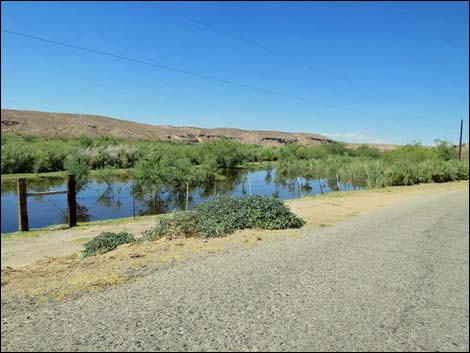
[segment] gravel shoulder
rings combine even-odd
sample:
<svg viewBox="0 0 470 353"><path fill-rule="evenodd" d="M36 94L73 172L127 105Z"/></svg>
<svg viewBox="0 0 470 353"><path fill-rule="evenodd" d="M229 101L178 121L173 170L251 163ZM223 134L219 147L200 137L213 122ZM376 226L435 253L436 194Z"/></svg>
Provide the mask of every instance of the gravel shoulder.
<svg viewBox="0 0 470 353"><path fill-rule="evenodd" d="M231 252L156 268L138 280L97 293L86 294L77 299L34 306L22 305L2 299L2 351L199 351L203 350L266 351L388 351L393 350L469 351L469 200L467 188L422 194L346 220L329 227L314 227L314 221L296 237L286 237L274 242L264 242L243 251Z"/></svg>

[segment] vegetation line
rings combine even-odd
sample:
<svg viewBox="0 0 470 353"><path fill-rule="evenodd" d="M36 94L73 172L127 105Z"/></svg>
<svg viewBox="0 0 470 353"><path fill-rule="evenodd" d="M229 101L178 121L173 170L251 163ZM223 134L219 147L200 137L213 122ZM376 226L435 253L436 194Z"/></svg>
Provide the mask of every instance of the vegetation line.
<svg viewBox="0 0 470 353"><path fill-rule="evenodd" d="M280 147L265 147L245 144L225 139L204 143L195 143L131 140L117 139L109 136L98 138L83 136L79 138L51 138L20 136L4 133L1 137L1 171L9 176L2 175L2 182L24 173L49 173L42 176L54 176L68 173L76 175L79 190L87 183L90 175L108 181L116 175L132 177L136 191L158 197L163 192L184 192L188 189L205 185L213 185L216 181L225 179L223 171L248 166L276 163L276 184L298 178L328 180L332 189L336 189L339 181L355 186L366 185L370 188L431 182L441 182L457 180L468 180L468 162L458 160L457 148L444 141L436 141L436 147L424 147L418 144L408 145L392 151L383 151L365 145L353 150L342 143L326 143L310 146L291 144Z"/></svg>

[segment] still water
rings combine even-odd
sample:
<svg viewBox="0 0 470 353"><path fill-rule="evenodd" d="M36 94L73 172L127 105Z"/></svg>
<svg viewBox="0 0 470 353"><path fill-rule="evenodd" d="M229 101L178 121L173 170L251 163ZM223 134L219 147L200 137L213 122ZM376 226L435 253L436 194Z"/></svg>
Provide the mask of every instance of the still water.
<svg viewBox="0 0 470 353"><path fill-rule="evenodd" d="M164 192L157 196L138 193L132 193L133 187L132 179L124 178L116 178L110 183L93 179L77 194L77 213L79 222L130 217L135 212L135 216L166 213L186 208L186 192ZM189 209L193 209L197 205L204 201L211 200L217 195L227 195L239 197L249 196L251 187L251 194L277 197L282 200L301 197L297 179L292 179L276 182L276 169L254 171L240 170L227 172L224 180L190 189ZM60 195L34 196L28 197L27 202L30 229L46 227L50 225L67 223L67 206L65 193ZM17 197L15 181L3 181L1 187L1 233L18 231ZM323 179L318 180L299 178L303 196L321 194L320 182L324 193L337 190L336 180L330 181ZM66 190L66 184L63 178L44 178L36 180L28 180L28 192ZM348 183L340 183L339 187L340 191L351 190L352 186Z"/></svg>

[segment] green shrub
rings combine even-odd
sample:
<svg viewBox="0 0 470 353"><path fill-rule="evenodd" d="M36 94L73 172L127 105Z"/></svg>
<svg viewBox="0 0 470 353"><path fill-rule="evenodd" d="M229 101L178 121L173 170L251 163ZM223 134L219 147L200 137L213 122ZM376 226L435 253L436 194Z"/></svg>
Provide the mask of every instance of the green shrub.
<svg viewBox="0 0 470 353"><path fill-rule="evenodd" d="M22 173L33 172L34 168L35 158L33 149L29 148L29 146L23 145L9 144L5 143L1 148L1 173L3 174Z"/></svg>
<svg viewBox="0 0 470 353"><path fill-rule="evenodd" d="M361 157L365 157L373 159L377 159L380 158L382 152L377 148L368 146L366 145L362 145L357 148L354 151L355 156Z"/></svg>
<svg viewBox="0 0 470 353"><path fill-rule="evenodd" d="M417 163L428 160L439 159L440 157L435 148L422 146L420 143L416 143L403 146L394 150L386 151L382 153L382 157L385 161L394 162L406 162Z"/></svg>
<svg viewBox="0 0 470 353"><path fill-rule="evenodd" d="M445 160L457 160L458 158L457 146L453 145L447 141L443 141L439 139L435 140L436 145L435 149L440 159Z"/></svg>
<svg viewBox="0 0 470 353"><path fill-rule="evenodd" d="M173 239L183 237L187 238L188 237L198 236L201 232L197 214L193 212L179 212L167 217L158 219L156 226L143 232L143 236L139 240L143 241L148 240L156 240L163 237L168 237L169 239Z"/></svg>
<svg viewBox="0 0 470 353"><path fill-rule="evenodd" d="M112 232L103 232L85 244L84 245L84 249L82 252L82 256L85 257L107 252L115 249L120 245L134 242L136 241L133 235L129 233L125 232L116 233Z"/></svg>
<svg viewBox="0 0 470 353"><path fill-rule="evenodd" d="M201 204L192 212L186 212L176 213L170 217L159 219L156 226L144 232L144 236L141 240L155 240L165 236L171 239L182 237L191 237L195 236L212 237L219 237L233 232L239 229L256 228L265 229L275 229L300 228L305 222L292 213L280 200L264 196L252 196L245 198L222 197Z"/></svg>
<svg viewBox="0 0 470 353"><path fill-rule="evenodd" d="M87 184L90 171L89 158L81 152L77 152L76 154L67 156L64 162L64 166L69 174L75 175L77 185L76 187L78 192Z"/></svg>
<svg viewBox="0 0 470 353"><path fill-rule="evenodd" d="M221 236L239 229L253 228L270 229L300 228L305 222L295 215L279 200L271 197L263 196L251 196L246 198L223 197L207 202L203 203L197 207L196 211L202 235L206 237L212 237Z"/></svg>

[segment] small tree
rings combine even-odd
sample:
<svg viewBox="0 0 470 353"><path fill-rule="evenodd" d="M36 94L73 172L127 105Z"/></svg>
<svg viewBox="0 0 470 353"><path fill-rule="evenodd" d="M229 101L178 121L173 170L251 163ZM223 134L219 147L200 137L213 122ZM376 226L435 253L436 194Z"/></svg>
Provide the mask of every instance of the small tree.
<svg viewBox="0 0 470 353"><path fill-rule="evenodd" d="M76 154L69 156L65 159L64 166L66 170L69 174L75 175L76 183L76 188L77 192L79 191L87 184L90 171L89 158L81 152L77 152Z"/></svg>

